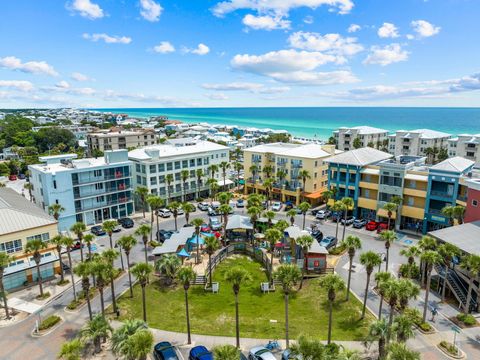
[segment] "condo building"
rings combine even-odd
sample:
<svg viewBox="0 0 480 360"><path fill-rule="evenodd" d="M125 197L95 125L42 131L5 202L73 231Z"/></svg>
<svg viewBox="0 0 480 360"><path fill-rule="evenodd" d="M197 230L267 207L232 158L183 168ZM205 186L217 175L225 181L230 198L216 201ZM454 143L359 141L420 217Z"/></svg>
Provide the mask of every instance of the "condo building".
<svg viewBox="0 0 480 360"><path fill-rule="evenodd" d="M298 205L303 195L311 204L318 204L322 199L322 194L327 188L328 179L327 174L328 166L325 160L333 155L341 153L334 145L301 144L285 143L272 143L252 147L244 150L245 193L260 192L265 192L264 182L269 177L274 180L272 191L273 198L283 202L288 201ZM302 180L299 176L301 170L307 170L309 176L306 180L304 190Z"/></svg>
<svg viewBox="0 0 480 360"><path fill-rule="evenodd" d="M454 156L460 156L470 160L474 161L476 166L480 166L480 134L470 135L472 134L462 134L448 140L448 155L453 157Z"/></svg>
<svg viewBox="0 0 480 360"><path fill-rule="evenodd" d="M31 174L30 181L33 186L32 193L33 199L36 204L46 211L51 204L61 204L65 210L60 213L58 226L60 231L68 230L75 222L83 222L87 225L99 224L108 219L117 219L131 215L134 211L132 194L133 190L131 163L128 159L128 150L115 150L113 151L106 151L103 157L97 158L76 159L78 155L72 154L40 157L41 164L30 165L29 170Z"/></svg>
<svg viewBox="0 0 480 360"><path fill-rule="evenodd" d="M396 156L404 155L415 156L426 156L428 152L427 148L448 149L448 141L452 135L450 134L428 129L418 129L416 130L399 130L389 136L388 152Z"/></svg>
<svg viewBox="0 0 480 360"><path fill-rule="evenodd" d="M94 150L104 152L108 150L129 149L157 144L157 135L153 129L122 130L116 130L100 131L93 133L89 133L87 136L88 149L91 155Z"/></svg>
<svg viewBox="0 0 480 360"><path fill-rule="evenodd" d="M373 127L365 126L359 126L355 127L342 127L332 133L336 141L337 149L347 151L355 148L354 143L355 139L357 139L358 147L365 147L370 144L377 148L381 147L384 142L388 140L388 131L386 130Z"/></svg>

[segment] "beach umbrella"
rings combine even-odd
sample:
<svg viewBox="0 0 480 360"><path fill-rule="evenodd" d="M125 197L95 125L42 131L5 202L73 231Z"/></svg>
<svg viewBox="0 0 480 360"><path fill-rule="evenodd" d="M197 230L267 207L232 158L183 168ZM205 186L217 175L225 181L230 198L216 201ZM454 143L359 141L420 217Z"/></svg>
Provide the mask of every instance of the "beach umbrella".
<svg viewBox="0 0 480 360"><path fill-rule="evenodd" d="M189 239L188 242L191 244L195 244L197 246L201 246L205 244L205 242L203 238L199 236L195 235L195 236Z"/></svg>
<svg viewBox="0 0 480 360"><path fill-rule="evenodd" d="M178 253L177 251L177 255L181 257L188 257L191 255L184 249L186 248L182 248Z"/></svg>

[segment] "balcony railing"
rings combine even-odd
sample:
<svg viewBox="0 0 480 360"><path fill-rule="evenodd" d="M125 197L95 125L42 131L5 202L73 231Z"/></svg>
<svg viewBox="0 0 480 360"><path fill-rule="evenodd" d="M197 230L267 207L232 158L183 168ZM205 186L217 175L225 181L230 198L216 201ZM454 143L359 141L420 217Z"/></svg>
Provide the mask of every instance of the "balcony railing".
<svg viewBox="0 0 480 360"><path fill-rule="evenodd" d="M82 192L78 193L74 193L74 198L77 199L86 197L97 196L106 195L104 194L120 191L132 190L132 186L130 185L123 185L125 186L109 187L108 187L94 191Z"/></svg>
<svg viewBox="0 0 480 360"><path fill-rule="evenodd" d="M126 203L132 201L132 197L130 196L131 197L126 197L120 198L116 200L112 200L101 202L96 203L88 205L81 205L80 207L76 206L75 208L76 212L89 210L93 209L102 208L107 206L121 204Z"/></svg>
<svg viewBox="0 0 480 360"><path fill-rule="evenodd" d="M436 190L431 190L430 194L434 196L437 196L445 198L450 198L454 195L453 194L449 194L448 192Z"/></svg>
<svg viewBox="0 0 480 360"><path fill-rule="evenodd" d="M130 175L122 172L116 172L118 173L99 176L93 176L81 179L73 179L72 182L74 186L79 185L83 185L91 183L96 183L96 182L112 180L125 178L126 177L130 177Z"/></svg>

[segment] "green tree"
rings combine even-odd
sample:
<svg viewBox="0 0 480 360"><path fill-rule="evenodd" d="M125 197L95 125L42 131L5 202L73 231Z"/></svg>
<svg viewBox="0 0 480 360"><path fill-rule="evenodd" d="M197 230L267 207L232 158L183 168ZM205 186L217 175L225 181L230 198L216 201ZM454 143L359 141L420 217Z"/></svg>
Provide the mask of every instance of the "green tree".
<svg viewBox="0 0 480 360"><path fill-rule="evenodd" d="M76 223L72 225L70 229L77 237L78 241L80 245L80 251L81 259L82 263L84 261L83 250L83 234L86 230L86 225L82 222L76 222Z"/></svg>
<svg viewBox="0 0 480 360"><path fill-rule="evenodd" d="M286 216L290 219L290 222L291 226L294 226L295 223L296 211L295 209L291 209L286 212Z"/></svg>
<svg viewBox="0 0 480 360"><path fill-rule="evenodd" d="M101 349L101 343L102 339L106 339L111 335L112 329L108 322L102 314L98 314L93 317L93 319L88 321L86 325L81 329L80 334L81 338L85 340L89 340L93 342L94 346L94 354L100 353Z"/></svg>
<svg viewBox="0 0 480 360"><path fill-rule="evenodd" d="M350 288L351 280L351 276L353 264L353 260L355 256L356 250L357 250L361 249L362 245L360 238L356 236L350 235L342 242L342 245L348 250L349 262L349 270L348 275L347 288L346 301L350 300L349 299Z"/></svg>
<svg viewBox="0 0 480 360"><path fill-rule="evenodd" d="M336 212L336 227L335 238L339 239L338 238L338 232L340 220L340 213L343 211L345 211L345 206L342 201L335 201L335 202L332 207L332 210L335 214Z"/></svg>
<svg viewBox="0 0 480 360"><path fill-rule="evenodd" d="M437 241L433 238L427 235L426 235L422 237L417 246L421 249L422 252L425 252L427 250L435 250L437 247ZM423 260L420 257L421 278L421 286L424 287L425 285L425 277L426 271Z"/></svg>
<svg viewBox="0 0 480 360"><path fill-rule="evenodd" d="M393 212L396 212L398 207L398 205L392 202L388 202L383 205L383 210L387 211L388 223L388 229L390 229L390 225L392 216L393 216Z"/></svg>
<svg viewBox="0 0 480 360"><path fill-rule="evenodd" d="M399 279L398 282L397 292L398 296L398 300L399 312L403 313L407 306L410 299L414 299L419 295L420 291L419 287L415 284L409 279Z"/></svg>
<svg viewBox="0 0 480 360"><path fill-rule="evenodd" d="M145 218L146 207L147 203L146 202L148 194L148 188L147 188L144 186L138 186L135 190L135 194L137 197L140 203L142 208L143 218Z"/></svg>
<svg viewBox="0 0 480 360"><path fill-rule="evenodd" d="M118 223L117 220L105 220L102 225L102 229L108 234L109 238L110 245L110 249L114 248L113 247L113 241L112 239L113 233L116 227L118 227Z"/></svg>
<svg viewBox="0 0 480 360"><path fill-rule="evenodd" d="M395 318L393 325L392 331L395 335L397 341L404 343L410 338L414 337L413 325L414 324L411 318L405 315L400 315Z"/></svg>
<svg viewBox="0 0 480 360"><path fill-rule="evenodd" d="M374 322L370 325L368 335L368 339L371 341L378 341L379 360L385 359L386 353L386 349L387 339L390 329L389 325L385 319L381 319Z"/></svg>
<svg viewBox="0 0 480 360"><path fill-rule="evenodd" d="M42 250L47 249L47 243L46 243L39 239L34 239L28 241L25 247L25 253L32 256L35 262L37 270L37 279L39 287L40 293L40 297L44 297L43 287L43 283L40 268L40 264L42 256L41 255Z"/></svg>
<svg viewBox="0 0 480 360"><path fill-rule="evenodd" d="M67 256L68 258L71 277L72 288L74 297L74 301L77 301L76 286L75 287L74 274L72 261L71 254L71 250L74 245L74 240L70 237L64 236L63 238L62 236L63 247L64 245L67 251Z"/></svg>
<svg viewBox="0 0 480 360"><path fill-rule="evenodd" d="M252 175L252 181L255 185L256 181L256 177L258 173L258 166L254 164L249 167L249 170Z"/></svg>
<svg viewBox="0 0 480 360"><path fill-rule="evenodd" d="M174 219L175 227L175 231L179 230L178 229L177 221L178 217L178 212L181 207L181 203L180 203L176 201L172 201L168 206L169 210L172 212Z"/></svg>
<svg viewBox="0 0 480 360"><path fill-rule="evenodd" d="M191 267L185 266L180 268L177 274L177 277L184 290L185 300L186 321L187 323L187 344L191 344L191 340L190 319L189 315L188 294L188 290L191 284L195 281L196 277L195 271Z"/></svg>
<svg viewBox="0 0 480 360"><path fill-rule="evenodd" d="M451 226L455 225L454 224L455 215L454 212L454 206L449 205L444 207L441 210L442 215L448 218Z"/></svg>
<svg viewBox="0 0 480 360"><path fill-rule="evenodd" d="M295 240L296 245L300 246L302 249L304 263L302 269L302 277L299 288L302 289L303 285L303 279L305 275L307 269L308 261L308 253L310 248L315 240L314 240L312 236L308 235L302 235Z"/></svg>
<svg viewBox="0 0 480 360"><path fill-rule="evenodd" d="M257 224L256 223L258 219L258 217L261 213L262 212L261 207L255 206L249 206L247 209L247 215L249 216L253 226L254 230L255 230Z"/></svg>
<svg viewBox="0 0 480 360"><path fill-rule="evenodd" d="M159 221L158 210L159 210L165 206L165 202L163 199L156 195L149 195L146 200L150 208L151 217L150 226L151 231L150 232L150 240L152 240L153 232L153 226L154 216L156 213L156 229L158 234L159 228Z"/></svg>
<svg viewBox="0 0 480 360"><path fill-rule="evenodd" d="M156 270L165 276L167 284L172 284L176 276L178 271L181 266L181 262L176 254L166 254L161 257L155 264Z"/></svg>
<svg viewBox="0 0 480 360"><path fill-rule="evenodd" d="M114 283L117 273L114 266L114 261L119 257L120 253L113 249L106 249L101 255L102 259L107 263L106 274L106 280L110 282L112 301L113 312L116 313L117 311L117 307L116 300Z"/></svg>
<svg viewBox="0 0 480 360"><path fill-rule="evenodd" d="M385 230L380 233L380 239L384 241L385 243L386 252L385 267L386 271L388 271L389 260L389 256L390 248L392 244L397 238L396 233L392 230Z"/></svg>
<svg viewBox="0 0 480 360"><path fill-rule="evenodd" d="M129 260L130 253L132 249L137 243L136 239L131 235L125 235L127 236L122 236L117 242L117 243L120 247L120 248L124 250L127 262L127 265L129 281L130 294L133 299L133 291L131 275L130 266L130 258Z"/></svg>
<svg viewBox="0 0 480 360"><path fill-rule="evenodd" d="M308 337L304 335L300 335L295 344L292 344L290 348L292 354L296 359L313 360L327 360L327 356L325 348L321 341L316 338Z"/></svg>
<svg viewBox="0 0 480 360"><path fill-rule="evenodd" d="M89 315L90 320L92 320L92 311L90 299L90 282L89 277L93 274L92 263L90 262L80 262L73 270L74 273L82 278L82 290L84 294L87 304Z"/></svg>
<svg viewBox="0 0 480 360"><path fill-rule="evenodd" d="M301 169L298 173L298 180L299 178L302 182L302 191L304 199L305 199L305 193L306 181L309 179L311 179L311 176L308 170L304 169Z"/></svg>
<svg viewBox="0 0 480 360"><path fill-rule="evenodd" d="M208 255L208 260L209 258L208 264L209 270L208 268L209 274L209 287L212 288L212 272L211 257L215 252L217 250L220 248L220 244L218 240L215 236L207 236L205 240L205 250Z"/></svg>
<svg viewBox="0 0 480 360"><path fill-rule="evenodd" d="M385 288L384 284L389 280L393 277L392 276L390 272L386 271L382 272L382 271L375 273L375 278L377 291L380 296L380 301L378 315L378 319L381 320L382 316L382 310L385 293Z"/></svg>
<svg viewBox="0 0 480 360"><path fill-rule="evenodd" d="M225 189L227 188L226 183L226 177L227 171L230 167L230 163L225 161L222 161L219 165L219 166L222 171L223 182Z"/></svg>
<svg viewBox="0 0 480 360"><path fill-rule="evenodd" d="M361 138L355 137L352 143L352 144L354 148L354 149L358 149L362 147L362 143L360 139Z"/></svg>
<svg viewBox="0 0 480 360"><path fill-rule="evenodd" d="M111 339L111 344L112 350L115 355L125 355L129 344L128 339L137 332L148 328L146 323L144 321L137 319L127 319L122 325L113 332Z"/></svg>
<svg viewBox="0 0 480 360"><path fill-rule="evenodd" d="M214 359L219 360L236 360L240 359L240 353L239 349L232 345L218 345L220 346L215 346L212 350L214 357Z"/></svg>
<svg viewBox="0 0 480 360"><path fill-rule="evenodd" d="M60 352L58 354L58 358L64 360L81 360L82 353L83 349L83 345L80 339L73 339L62 344Z"/></svg>
<svg viewBox="0 0 480 360"><path fill-rule="evenodd" d="M236 340L236 344L237 348L240 348L240 342L239 307L239 301L238 297L240 290L241 286L253 280L249 272L242 268L237 266L229 269L225 274L225 281L229 282L232 286L235 298L235 306Z"/></svg>
<svg viewBox="0 0 480 360"><path fill-rule="evenodd" d="M360 257L360 263L365 267L367 276L363 305L361 318L363 319L365 315L367 298L368 294L371 275L375 267L380 265L382 261L381 256L377 253L373 251L368 251L361 254Z"/></svg>
<svg viewBox="0 0 480 360"><path fill-rule="evenodd" d="M335 137L331 136L332 137L329 137L327 144L332 145L336 145L336 141Z"/></svg>
<svg viewBox="0 0 480 360"><path fill-rule="evenodd" d="M200 231L202 224L203 226L204 220L201 218L195 218L192 220L192 224L195 228L195 233L196 239L198 239L200 235ZM196 263L199 263L200 261L200 255L199 251L200 249L197 243L196 250Z"/></svg>
<svg viewBox="0 0 480 360"><path fill-rule="evenodd" d="M60 204L58 204L54 203L48 207L48 211L50 215L54 217L54 219L58 221L59 218L61 213L65 211L65 208Z"/></svg>
<svg viewBox="0 0 480 360"><path fill-rule="evenodd" d="M53 245L55 245L60 264L60 282L61 284L65 283L64 274L63 264L61 259L62 253L62 248L64 244L63 236L61 235L57 235L51 239L50 242Z"/></svg>
<svg viewBox="0 0 480 360"><path fill-rule="evenodd" d="M96 288L98 289L100 296L101 311L102 315L105 315L104 293L104 289L108 281L108 264L99 257L95 257L91 263L91 268L92 272L95 276L96 282ZM88 296L88 294L85 295Z"/></svg>
<svg viewBox="0 0 480 360"><path fill-rule="evenodd" d="M428 305L428 300L430 289L431 277L431 273L433 269L434 265L440 263L442 259L438 252L432 250L428 250L421 254L421 258L425 264L427 275L427 283L426 288L423 314L422 318L424 323L426 321L426 317Z"/></svg>
<svg viewBox="0 0 480 360"><path fill-rule="evenodd" d="M327 190L322 193L322 198L323 200L327 205L328 208L328 201L333 198L334 198L335 193L331 190Z"/></svg>
<svg viewBox="0 0 480 360"><path fill-rule="evenodd" d="M470 277L468 290L466 302L464 306L464 313L467 314L470 312L470 306L474 281L478 276L480 272L480 256L475 254L469 254L463 258L460 264L461 267L469 272Z"/></svg>
<svg viewBox="0 0 480 360"><path fill-rule="evenodd" d="M74 148L77 141L75 135L69 130L57 127L50 127L48 128L41 128L34 135L36 146L39 150L42 153L52 149L60 144L65 144L65 149Z"/></svg>
<svg viewBox="0 0 480 360"><path fill-rule="evenodd" d="M142 292L142 299L143 315L143 319L146 323L147 320L146 301L145 288L148 282L150 275L153 271L153 267L151 265L143 263L137 263L132 269L132 274L136 277L139 282L141 286Z"/></svg>
<svg viewBox="0 0 480 360"><path fill-rule="evenodd" d="M151 331L147 329L143 329L138 331L129 337L126 342L125 353L125 359L131 359L146 360L148 355L151 351L154 343L154 339L153 335Z"/></svg>
<svg viewBox="0 0 480 360"><path fill-rule="evenodd" d="M303 216L303 218L302 229L306 229L305 228L306 215L308 211L311 207L311 205L307 202L301 202L298 207L301 212Z"/></svg>
<svg viewBox="0 0 480 360"><path fill-rule="evenodd" d="M343 280L339 275L335 274L328 274L320 278L319 284L322 288L326 290L328 295L329 309L329 315L328 334L327 343L330 344L331 342L332 320L333 310L333 304L335 300L337 292L341 291L345 289L345 284Z"/></svg>
<svg viewBox="0 0 480 360"><path fill-rule="evenodd" d="M421 253L420 249L416 246L411 246L409 247L400 251L400 255L407 257L408 264L411 265L415 263L415 257L418 257Z"/></svg>
<svg viewBox="0 0 480 360"><path fill-rule="evenodd" d="M172 187L173 189L172 184L174 180L173 174L167 174L165 178L165 180L167 187L167 195L166 204L168 205L170 201L171 197Z"/></svg>
<svg viewBox="0 0 480 360"><path fill-rule="evenodd" d="M186 202L182 204L182 208L184 212L185 216L185 220L187 224L189 224L190 214L196 210L194 205L192 203Z"/></svg>
<svg viewBox="0 0 480 360"><path fill-rule="evenodd" d="M219 169L218 165L214 164L210 164L212 165L208 166L207 171L211 174L211 178L215 178L215 174L219 171Z"/></svg>
<svg viewBox="0 0 480 360"><path fill-rule="evenodd" d="M449 269L452 264L453 258L460 256L461 252L459 248L452 244L448 243L442 243L438 248L438 252L443 260L443 264L444 272L442 289L441 294L442 302L445 302L445 295Z"/></svg>
<svg viewBox="0 0 480 360"><path fill-rule="evenodd" d="M196 170L197 186L197 198L201 197L200 196L200 193L202 184L202 180L204 176L204 174L203 169L198 169Z"/></svg>
<svg viewBox="0 0 480 360"><path fill-rule="evenodd" d="M388 354L386 359L389 360L419 360L421 359L421 355L419 352L409 349L405 343L393 343L388 346Z"/></svg>
<svg viewBox="0 0 480 360"><path fill-rule="evenodd" d="M349 197L345 197L341 199L341 201L344 206L344 224L343 228L342 241L345 239L345 235L347 223L346 222L348 214L349 209L353 209L354 203L353 199Z"/></svg>
<svg viewBox="0 0 480 360"><path fill-rule="evenodd" d="M142 240L144 247L144 249L145 263L148 264L148 253L147 249L148 239L148 235L152 233L150 225L145 224L143 224L139 226L135 232L135 235L139 236L143 239Z"/></svg>
<svg viewBox="0 0 480 360"><path fill-rule="evenodd" d="M10 318L10 315L7 302L7 294L5 289L3 279L4 281L4 272L5 270L14 259L14 258L10 256L6 253L4 252L0 252L0 295L3 299L4 307L7 320L11 319Z"/></svg>
<svg viewBox="0 0 480 360"><path fill-rule="evenodd" d="M219 212L222 216L224 233L224 237L226 237L226 229L228 221L228 216L232 209L229 205L225 204L221 204L218 210Z"/></svg>
<svg viewBox="0 0 480 360"><path fill-rule="evenodd" d="M265 232L265 239L269 242L271 255L270 265L270 269L268 271L270 284L273 285L273 261L275 245L277 243L282 239L282 234L279 230L275 228L270 228L272 229L267 229Z"/></svg>
<svg viewBox="0 0 480 360"><path fill-rule="evenodd" d="M190 178L190 172L187 170L185 169L180 172L180 176L182 181L183 199L182 201L185 202L186 200L186 195L188 183L188 179Z"/></svg>

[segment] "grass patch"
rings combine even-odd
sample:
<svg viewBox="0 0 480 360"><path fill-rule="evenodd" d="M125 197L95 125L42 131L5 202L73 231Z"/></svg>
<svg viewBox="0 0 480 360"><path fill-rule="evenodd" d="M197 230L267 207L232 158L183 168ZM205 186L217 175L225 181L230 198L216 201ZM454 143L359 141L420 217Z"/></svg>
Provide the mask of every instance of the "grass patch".
<svg viewBox="0 0 480 360"><path fill-rule="evenodd" d="M447 351L450 355L457 356L459 355L459 352L457 347L451 343L450 343L446 341L441 341L439 344L440 347Z"/></svg>
<svg viewBox="0 0 480 360"><path fill-rule="evenodd" d="M62 320L61 319L59 316L55 315L50 315L41 322L39 326L39 331L47 330L55 325Z"/></svg>
<svg viewBox="0 0 480 360"><path fill-rule="evenodd" d="M245 256L235 256L224 261L214 272L213 280L219 282L220 290L218 294L207 293L201 286L192 286L189 292L189 300L192 332L197 334L235 336L235 320L234 297L231 285L224 281L224 273L233 266L240 266L251 273L253 281L240 289L239 304L241 337L266 338L284 338L284 298L280 289L273 293L263 294L260 289L260 283L265 282L267 278L260 264ZM313 336L325 340L327 336L328 312L327 294L318 284L318 278L306 281L302 290L290 296L290 336L294 338L301 334ZM183 287L174 286L165 289L158 280L153 280L146 288L147 308L147 315L149 326L170 331L186 332L184 297ZM353 295L348 303L344 301L345 292L340 292L337 296L338 300L334 306L332 337L336 340L360 340L364 339L369 323L374 319L369 313L363 321L359 321L361 310L361 304ZM121 319L142 318L141 286L135 286L133 299L126 293L118 301L122 314Z"/></svg>
<svg viewBox="0 0 480 360"><path fill-rule="evenodd" d="M85 294L83 290L82 290L77 293L77 300L73 300L67 305L67 309L72 310L74 310L86 303L86 299ZM89 298L91 299L94 297L96 290L95 288L90 288L89 291L90 295Z"/></svg>
<svg viewBox="0 0 480 360"><path fill-rule="evenodd" d="M472 327L478 325L477 321L473 315L469 314L460 313L453 319L452 319L456 324L463 328L466 327Z"/></svg>
<svg viewBox="0 0 480 360"><path fill-rule="evenodd" d="M64 281L58 281L56 285L61 286L63 286L69 284L70 281L67 279L62 280Z"/></svg>
<svg viewBox="0 0 480 360"><path fill-rule="evenodd" d="M36 299L39 300L44 300L50 297L51 296L50 292L47 291L46 293L45 291L43 295L40 295L36 296Z"/></svg>
<svg viewBox="0 0 480 360"><path fill-rule="evenodd" d="M344 253L347 249L345 245L341 243L338 246L330 249L329 252L330 255L339 255Z"/></svg>

